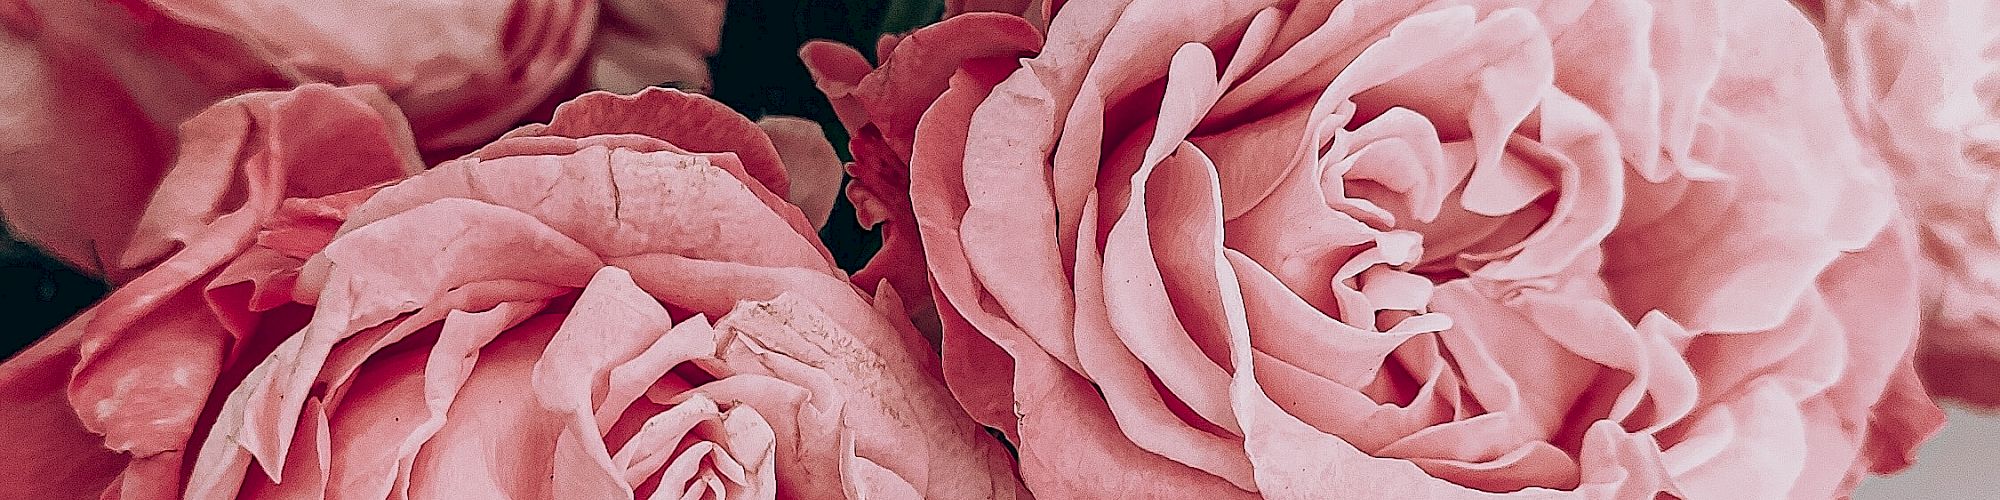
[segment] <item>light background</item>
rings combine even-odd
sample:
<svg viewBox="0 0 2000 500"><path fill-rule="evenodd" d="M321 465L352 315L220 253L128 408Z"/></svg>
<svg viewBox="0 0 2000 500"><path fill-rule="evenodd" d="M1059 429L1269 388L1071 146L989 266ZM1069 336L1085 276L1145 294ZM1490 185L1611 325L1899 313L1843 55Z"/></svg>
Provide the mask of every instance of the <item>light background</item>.
<svg viewBox="0 0 2000 500"><path fill-rule="evenodd" d="M1852 497L1857 500L2000 500L2000 417L1947 406L1948 423L1942 431L1920 449L1916 465L1903 473L1893 476L1872 478L1863 482Z"/></svg>

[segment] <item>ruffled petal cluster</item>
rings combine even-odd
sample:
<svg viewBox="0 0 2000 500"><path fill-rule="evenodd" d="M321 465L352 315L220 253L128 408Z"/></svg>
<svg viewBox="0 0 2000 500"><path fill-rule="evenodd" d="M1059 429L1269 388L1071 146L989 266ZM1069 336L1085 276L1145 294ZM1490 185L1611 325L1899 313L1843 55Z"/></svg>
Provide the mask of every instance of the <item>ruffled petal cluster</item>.
<svg viewBox="0 0 2000 500"><path fill-rule="evenodd" d="M810 46L804 54L856 140L850 197L888 223L884 251L869 267L900 277L901 296L933 291L940 316L945 376L970 414L1018 444L1023 478L1038 494L1081 497L1346 498L1396 491L1423 498L1839 497L1865 473L1895 471L1941 420L1911 368L1919 300L1917 242L1882 184L1889 178L1849 127L1825 54L1805 16L1784 2L1554 2L1526 8L1453 1L1173 2L1140 0L1050 4L1043 23L1009 14L967 13L884 44L879 69L838 46ZM913 228L921 243L897 242Z"/></svg>
<svg viewBox="0 0 2000 500"><path fill-rule="evenodd" d="M592 92L559 108L552 123L522 127L471 154L394 183L320 197L284 199L271 211L239 210L198 229L165 261L0 372L0 393L23 400L0 411L9 422L46 422L59 433L14 436L2 450L27 452L67 446L78 462L52 468L89 473L31 489L58 497L290 498L294 496L456 498L1011 498L1024 494L1004 448L954 405L928 346L908 321L892 288L864 295L832 263L800 208L789 203L786 158L827 159L781 151L764 129L704 96L655 89L628 96ZM233 156L369 166L367 152L415 154L407 141L365 145L318 132L350 156L316 156L288 141ZM252 187L252 206L283 198L265 187ZM7 467L43 467L24 457ZM323 110L283 118L323 117Z"/></svg>

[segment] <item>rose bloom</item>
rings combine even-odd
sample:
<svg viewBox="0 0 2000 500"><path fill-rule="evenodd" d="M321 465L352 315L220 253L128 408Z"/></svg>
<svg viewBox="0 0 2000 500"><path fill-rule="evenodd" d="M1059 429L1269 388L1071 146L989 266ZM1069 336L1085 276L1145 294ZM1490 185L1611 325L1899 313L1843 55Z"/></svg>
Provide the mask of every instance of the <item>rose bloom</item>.
<svg viewBox="0 0 2000 500"><path fill-rule="evenodd" d="M971 415L1018 445L1024 482L1040 497L1089 498L1839 498L1866 473L1898 471L1943 418L1917 382L1910 359L1919 313L1915 239L1846 121L1822 48L1805 18L1786 2L1556 2L1533 8L1498 8L1462 2L1171 2L1074 0L1046 5L1047 31L1011 14L968 13L884 44L878 69L844 46L816 43L803 53L854 136L856 207L890 225L877 269L903 272L903 297L935 291L948 385Z"/></svg>
<svg viewBox="0 0 2000 500"><path fill-rule="evenodd" d="M417 144L431 162L449 159L491 140L532 115L545 116L554 103L591 88L615 88L624 93L669 80L707 86L704 58L717 50L723 3L707 0L654 1L584 0L286 2L269 0L82 2L66 0L26 0L0 10L0 85L8 102L0 111L9 131L0 146L11 153L0 163L0 212L13 234L73 266L118 284L134 278L149 262L127 262L126 250L134 224L175 156L178 124L217 101L252 89L286 89L312 82L377 85L407 113Z"/></svg>
<svg viewBox="0 0 2000 500"><path fill-rule="evenodd" d="M467 156L397 183L313 198L281 199L250 181L249 203L276 208L214 215L172 257L0 368L0 419L13 423L0 464L7 492L42 498L286 498L294 496L452 498L1012 498L1021 493L1005 450L952 403L928 347L907 321L892 287L864 295L832 263L800 209L786 202L786 160L837 161L782 153L756 124L703 97L655 88L629 97L594 92L562 106L550 124L525 126ZM241 133L253 154L216 157L269 162L231 171L398 165L415 154L409 143L322 140L317 128Z"/></svg>
<svg viewBox="0 0 2000 500"><path fill-rule="evenodd" d="M2000 8L1983 1L1912 2L1848 1L1808 2L1800 3L1819 22L1853 122L1874 153L1890 165L1904 206L1915 218L1925 258L1920 276L1926 277L1926 325L1916 360L1926 384L1933 392L1989 408L2000 407L2000 34Z"/></svg>

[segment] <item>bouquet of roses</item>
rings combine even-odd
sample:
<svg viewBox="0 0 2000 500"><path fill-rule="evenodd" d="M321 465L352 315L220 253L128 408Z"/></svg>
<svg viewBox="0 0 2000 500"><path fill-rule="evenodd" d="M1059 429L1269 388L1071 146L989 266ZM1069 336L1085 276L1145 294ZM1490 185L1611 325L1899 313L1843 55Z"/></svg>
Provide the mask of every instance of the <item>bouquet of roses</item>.
<svg viewBox="0 0 2000 500"><path fill-rule="evenodd" d="M796 5L789 25L770 2L571 0L389 2L17 0L0 8L7 82L0 213L12 235L110 289L0 367L0 498L1348 499L1352 498L1845 499L1866 476L1902 471L1946 418L1933 398L2000 407L2000 103L2000 10L1974 1L1000 0L841 5L875 28L808 43L810 21L840 14Z"/></svg>

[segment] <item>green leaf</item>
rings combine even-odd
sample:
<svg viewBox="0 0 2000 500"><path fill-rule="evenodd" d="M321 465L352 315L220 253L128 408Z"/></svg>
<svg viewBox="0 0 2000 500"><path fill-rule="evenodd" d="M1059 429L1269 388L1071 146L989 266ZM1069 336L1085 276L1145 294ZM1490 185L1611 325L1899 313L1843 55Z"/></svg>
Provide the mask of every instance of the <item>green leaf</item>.
<svg viewBox="0 0 2000 500"><path fill-rule="evenodd" d="M880 27L879 33L903 33L938 21L944 13L944 6L942 0L889 0L889 4Z"/></svg>

